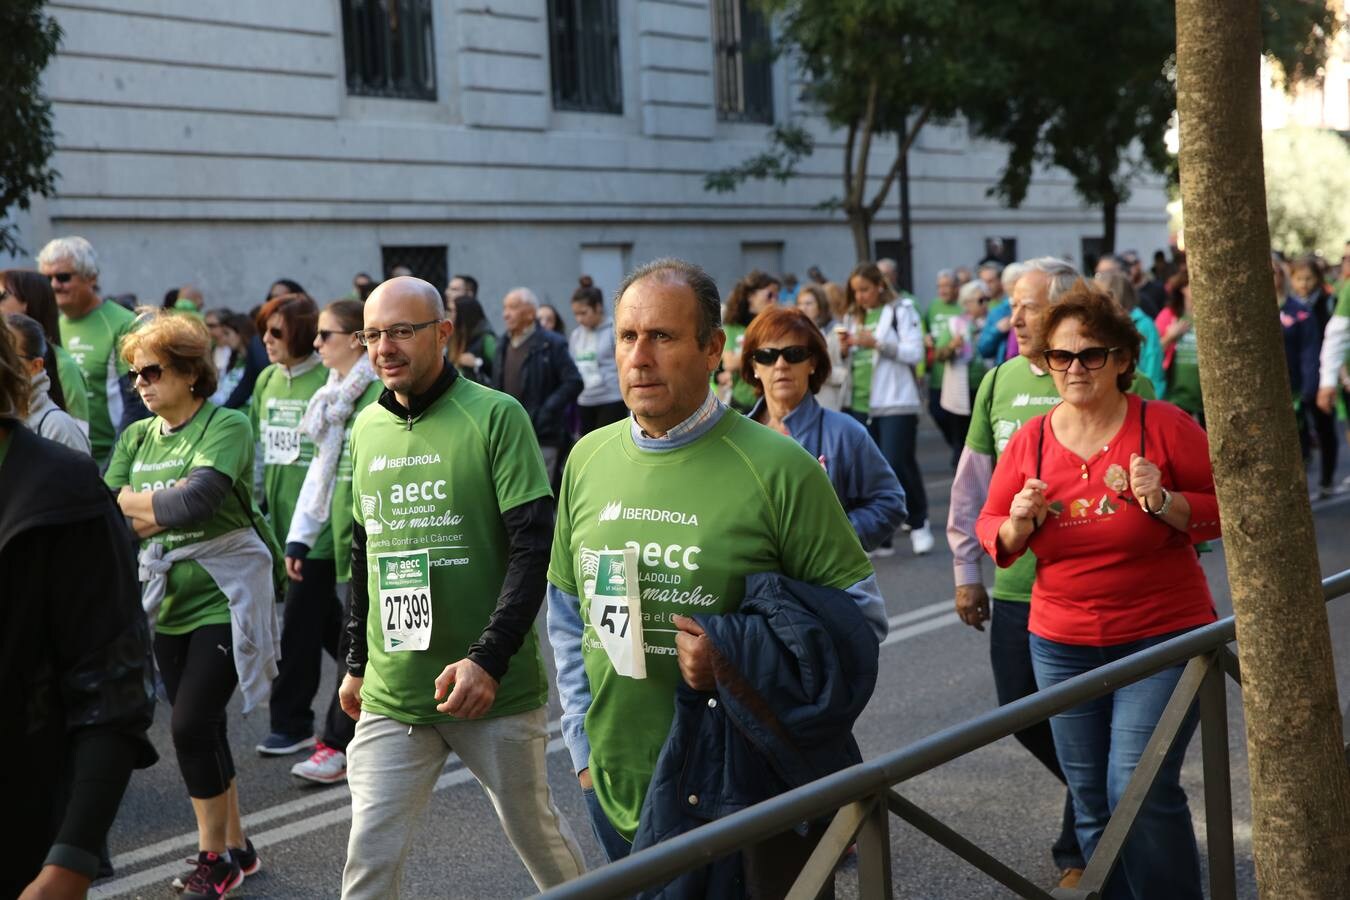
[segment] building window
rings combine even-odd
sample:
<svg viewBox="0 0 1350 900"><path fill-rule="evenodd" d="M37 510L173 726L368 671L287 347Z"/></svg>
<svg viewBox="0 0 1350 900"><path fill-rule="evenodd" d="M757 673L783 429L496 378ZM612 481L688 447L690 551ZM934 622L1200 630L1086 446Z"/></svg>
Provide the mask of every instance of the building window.
<svg viewBox="0 0 1350 900"><path fill-rule="evenodd" d="M446 245L432 245L428 246L382 246L382 266L385 279L399 275L409 274L429 282L442 291L448 284L448 254Z"/></svg>
<svg viewBox="0 0 1350 900"><path fill-rule="evenodd" d="M431 0L341 0L347 87L348 94L435 101L436 89Z"/></svg>
<svg viewBox="0 0 1350 900"><path fill-rule="evenodd" d="M556 109L622 114L622 88L621 84L617 0L548 0L553 104Z"/></svg>
<svg viewBox="0 0 1350 900"><path fill-rule="evenodd" d="M771 124L773 120L772 77L772 43L767 19L762 12L751 6L751 0L713 0L716 96L718 117L723 120Z"/></svg>

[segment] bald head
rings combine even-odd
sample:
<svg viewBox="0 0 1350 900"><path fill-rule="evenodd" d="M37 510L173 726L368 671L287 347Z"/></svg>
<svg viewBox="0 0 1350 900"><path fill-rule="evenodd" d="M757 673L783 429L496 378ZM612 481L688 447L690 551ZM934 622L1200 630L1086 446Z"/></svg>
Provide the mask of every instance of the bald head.
<svg viewBox="0 0 1350 900"><path fill-rule="evenodd" d="M409 397L421 394L430 388L442 371L446 346L454 326L443 318L443 307L439 292L429 282L410 276L402 276L385 281L373 291L364 306L364 327L368 335L373 329L382 332L377 339L367 342L368 354L378 376L406 407ZM396 326L418 326L408 340L396 340L387 330Z"/></svg>

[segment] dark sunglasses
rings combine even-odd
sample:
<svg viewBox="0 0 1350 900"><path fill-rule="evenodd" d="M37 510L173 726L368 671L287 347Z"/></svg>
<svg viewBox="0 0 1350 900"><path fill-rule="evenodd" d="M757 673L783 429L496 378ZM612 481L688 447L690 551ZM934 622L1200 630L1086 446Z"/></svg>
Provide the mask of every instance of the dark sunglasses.
<svg viewBox="0 0 1350 900"><path fill-rule="evenodd" d="M142 379L148 384L156 384L161 378L164 371L163 367L159 364L150 364L138 370L134 369L130 369L128 373L134 383L137 379Z"/></svg>
<svg viewBox="0 0 1350 900"><path fill-rule="evenodd" d="M74 277L74 273L68 272L58 272L51 275L50 279L57 281L58 283L65 284L71 281Z"/></svg>
<svg viewBox="0 0 1350 900"><path fill-rule="evenodd" d="M284 337L284 333L282 329L274 326L267 328L267 332L274 340L282 340Z"/></svg>
<svg viewBox="0 0 1350 900"><path fill-rule="evenodd" d="M326 330L321 329L317 331L318 338L322 342L326 342L331 337L335 335L350 335L356 332L348 331ZM280 335L274 335L274 337L280 337Z"/></svg>
<svg viewBox="0 0 1350 900"><path fill-rule="evenodd" d="M1047 350L1042 354L1047 367L1052 371L1061 372L1069 370L1075 360L1079 361L1086 370L1099 370L1105 365L1110 354L1121 348L1090 347L1076 353L1065 350Z"/></svg>
<svg viewBox="0 0 1350 900"><path fill-rule="evenodd" d="M752 355L754 362L767 366L774 365L781 355L790 364L798 364L806 361L812 356L809 347L799 345L780 348L757 348Z"/></svg>
<svg viewBox="0 0 1350 900"><path fill-rule="evenodd" d="M11 292L5 289L0 288L0 303L11 296Z"/></svg>

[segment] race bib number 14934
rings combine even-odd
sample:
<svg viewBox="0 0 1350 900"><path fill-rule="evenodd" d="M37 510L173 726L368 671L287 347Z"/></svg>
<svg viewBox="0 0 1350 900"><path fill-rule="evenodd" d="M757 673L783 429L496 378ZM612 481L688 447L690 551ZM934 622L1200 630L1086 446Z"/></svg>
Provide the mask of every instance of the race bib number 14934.
<svg viewBox="0 0 1350 900"><path fill-rule="evenodd" d="M417 651L429 649L432 630L432 611L429 555L428 551L385 554L376 556L379 611L385 652Z"/></svg>

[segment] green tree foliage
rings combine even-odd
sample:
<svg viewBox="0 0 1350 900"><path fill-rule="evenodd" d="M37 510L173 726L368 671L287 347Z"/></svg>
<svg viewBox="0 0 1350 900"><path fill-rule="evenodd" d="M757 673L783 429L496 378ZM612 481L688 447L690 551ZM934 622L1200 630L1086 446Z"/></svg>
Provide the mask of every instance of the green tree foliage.
<svg viewBox="0 0 1350 900"><path fill-rule="evenodd" d="M1350 194L1350 150L1345 139L1335 132L1319 129L1288 128L1264 133L1264 162L1268 216L1272 245L1292 256L1319 250L1329 258L1337 258L1350 231L1350 208L1345 203Z"/></svg>
<svg viewBox="0 0 1350 900"><path fill-rule="evenodd" d="M49 196L54 192L56 172L51 169L49 161L54 149L51 106L41 93L40 75L58 46L62 31L55 21L42 11L46 0L3 0L0 4L0 32L4 61L0 68L0 220L12 207L28 210L32 194ZM23 253L12 227L0 222L0 252Z"/></svg>

